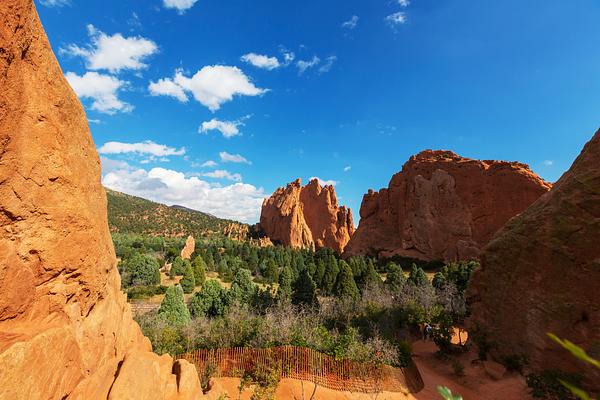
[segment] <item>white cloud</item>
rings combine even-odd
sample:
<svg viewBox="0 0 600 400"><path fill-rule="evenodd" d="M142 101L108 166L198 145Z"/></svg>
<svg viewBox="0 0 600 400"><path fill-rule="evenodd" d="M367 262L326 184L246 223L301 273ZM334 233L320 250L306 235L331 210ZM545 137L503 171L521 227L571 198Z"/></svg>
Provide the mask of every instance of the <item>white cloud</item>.
<svg viewBox="0 0 600 400"><path fill-rule="evenodd" d="M554 165L554 161L552 160L544 160L543 163L543 165L549 167Z"/></svg>
<svg viewBox="0 0 600 400"><path fill-rule="evenodd" d="M239 126L244 124L240 121L221 121L215 118L211 119L213 120L208 121L204 121L201 125L198 130L199 133L207 133L212 130L216 130L220 131L224 138L230 138L235 136L240 135Z"/></svg>
<svg viewBox="0 0 600 400"><path fill-rule="evenodd" d="M284 50L282 50L283 59L286 66L293 62L295 58L295 53L290 51Z"/></svg>
<svg viewBox="0 0 600 400"><path fill-rule="evenodd" d="M327 57L326 61L325 62L319 69L319 73L325 73L330 71L333 65L337 60L337 56L334 55L334 56Z"/></svg>
<svg viewBox="0 0 600 400"><path fill-rule="evenodd" d="M122 169L128 170L132 169L130 165L125 161L111 159L103 156L100 156L103 174L117 170L124 170Z"/></svg>
<svg viewBox="0 0 600 400"><path fill-rule="evenodd" d="M167 79L160 79L156 82L151 82L149 85L149 90L152 96L157 96L162 95L176 98L178 100L181 102L187 102L188 98L183 88L170 79L166 78Z"/></svg>
<svg viewBox="0 0 600 400"><path fill-rule="evenodd" d="M212 184L194 176L187 176L183 173L173 170L161 168L152 168L151 170L137 169L127 166L121 168L117 166L110 171L104 170L102 182L108 188L169 205L176 204L215 215L219 217L250 223L258 222L262 201L266 197L263 189L252 185L239 182L226 186Z"/></svg>
<svg viewBox="0 0 600 400"><path fill-rule="evenodd" d="M347 166L343 168L344 172L349 172L352 168L351 166Z"/></svg>
<svg viewBox="0 0 600 400"><path fill-rule="evenodd" d="M232 154L225 152L220 152L219 154L221 162L243 163L247 164L251 164L251 162L241 155L239 154Z"/></svg>
<svg viewBox="0 0 600 400"><path fill-rule="evenodd" d="M410 3L410 0L398 0L398 4L403 7L407 7Z"/></svg>
<svg viewBox="0 0 600 400"><path fill-rule="evenodd" d="M258 68L266 69L268 70L272 70L280 67L281 65L276 57L271 57L254 53L249 53L242 56L241 60L254 66Z"/></svg>
<svg viewBox="0 0 600 400"><path fill-rule="evenodd" d="M335 186L340 182L333 180L324 180L318 177L312 177L308 179L311 181L315 179L318 180L318 181L321 186L332 185L330 186Z"/></svg>
<svg viewBox="0 0 600 400"><path fill-rule="evenodd" d="M296 65L298 68L300 76L301 75L307 70L314 67L320 63L320 58L315 55L311 60L301 60L297 61Z"/></svg>
<svg viewBox="0 0 600 400"><path fill-rule="evenodd" d="M82 57L86 60L87 68L93 70L98 70L105 69L113 72L117 72L125 69L138 70L148 67L143 61L158 51L158 47L153 41L139 36L133 37L125 37L119 33L110 36L98 30L92 25L88 25L88 31L92 44L85 47L80 47L74 44L70 44L60 52L76 56Z"/></svg>
<svg viewBox="0 0 600 400"><path fill-rule="evenodd" d="M70 5L70 0L40 0L40 3L43 5L47 7L61 7L63 6Z"/></svg>
<svg viewBox="0 0 600 400"><path fill-rule="evenodd" d="M101 120L97 119L88 119L88 122L91 124L101 124L102 122Z"/></svg>
<svg viewBox="0 0 600 400"><path fill-rule="evenodd" d="M80 98L85 98L93 100L91 109L102 113L113 114L117 112L130 112L134 107L118 98L118 91L128 84L126 81L122 81L115 77L94 72L86 72L82 77L72 72L67 72L65 76L72 88Z"/></svg>
<svg viewBox="0 0 600 400"><path fill-rule="evenodd" d="M182 14L186 11L194 6L194 4L199 0L163 0L163 4L165 8L174 9L175 9L181 14Z"/></svg>
<svg viewBox="0 0 600 400"><path fill-rule="evenodd" d="M242 181L242 176L238 173L232 173L226 170L215 170L215 171L203 173L202 176L219 179L225 179L233 181L240 182Z"/></svg>
<svg viewBox="0 0 600 400"><path fill-rule="evenodd" d="M394 27L400 25L404 24L407 20L405 12L396 12L396 13L389 15L385 17L385 21Z"/></svg>
<svg viewBox="0 0 600 400"><path fill-rule="evenodd" d="M205 66L190 78L184 75L181 70L176 71L174 78L166 78L162 79L157 82L151 82L149 88L151 94L155 96L164 95L174 97L181 101L187 101L186 92L190 92L196 100L214 112L219 109L223 103L233 100L234 96L258 96L267 92L267 89L257 88L243 72L239 68L229 66L215 65L213 66Z"/></svg>
<svg viewBox="0 0 600 400"><path fill-rule="evenodd" d="M209 160L200 165L202 167L209 168L216 167L218 165L215 161L211 160Z"/></svg>
<svg viewBox="0 0 600 400"><path fill-rule="evenodd" d="M132 143L126 143L113 141L106 143L97 150L101 154L119 154L132 153L149 155L157 157L176 156L180 156L184 155L186 151L185 147L178 149L164 145L155 143L149 140L144 142Z"/></svg>
<svg viewBox="0 0 600 400"><path fill-rule="evenodd" d="M356 28L357 24L358 24L359 18L357 15L353 15L348 21L343 22L341 26L346 29L352 30Z"/></svg>

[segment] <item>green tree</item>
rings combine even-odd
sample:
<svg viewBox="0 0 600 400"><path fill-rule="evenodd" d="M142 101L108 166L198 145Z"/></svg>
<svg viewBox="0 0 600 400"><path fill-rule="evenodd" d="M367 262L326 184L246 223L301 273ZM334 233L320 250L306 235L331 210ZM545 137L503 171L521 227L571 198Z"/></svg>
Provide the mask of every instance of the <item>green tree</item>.
<svg viewBox="0 0 600 400"><path fill-rule="evenodd" d="M419 267L415 264L413 262L412 267L409 276L408 280L410 282L416 286L423 286L429 283L428 277L427 276L423 269Z"/></svg>
<svg viewBox="0 0 600 400"><path fill-rule="evenodd" d="M279 276L279 286L277 296L280 301L287 301L291 299L292 289L292 275L290 267L284 266Z"/></svg>
<svg viewBox="0 0 600 400"><path fill-rule="evenodd" d="M237 270L235 275L231 286L230 293L232 300L236 300L242 304L249 304L256 291L256 287L252 280L250 271L246 269L241 268Z"/></svg>
<svg viewBox="0 0 600 400"><path fill-rule="evenodd" d="M376 288L380 287L383 282L379 274L375 269L372 262L368 264L368 265L363 277L362 287L364 288L367 287Z"/></svg>
<svg viewBox="0 0 600 400"><path fill-rule="evenodd" d="M206 279L206 264L204 260L201 256L197 256L192 263L193 273L194 271L195 285L198 286L202 286Z"/></svg>
<svg viewBox="0 0 600 400"><path fill-rule="evenodd" d="M171 324L178 326L186 325L191 320L189 311L184 302L184 295L183 290L179 284L168 288L157 315Z"/></svg>
<svg viewBox="0 0 600 400"><path fill-rule="evenodd" d="M441 289L446 285L447 281L446 276L443 272L439 271L435 273L435 274L432 281L432 285L437 289Z"/></svg>
<svg viewBox="0 0 600 400"><path fill-rule="evenodd" d="M207 280L203 286L202 290L194 294L189 304L189 311L193 317L199 317L203 316L212 317L222 316L226 313L229 303L229 295L227 290L220 285L217 281L211 280Z"/></svg>
<svg viewBox="0 0 600 400"><path fill-rule="evenodd" d="M300 305L306 305L312 307L319 306L318 300L316 294L316 286L313 280L309 274L307 270L302 270L297 280L294 282L292 295L291 299L293 304Z"/></svg>
<svg viewBox="0 0 600 400"><path fill-rule="evenodd" d="M402 268L396 264L390 261L386 267L387 272L387 276L385 281L385 285L394 293L396 293L400 291L404 285L406 281Z"/></svg>
<svg viewBox="0 0 600 400"><path fill-rule="evenodd" d="M122 278L123 286L127 287L132 285L137 286L147 286L160 284L160 279L159 264L155 257L148 255L136 253L129 258L125 260L121 269L123 274Z"/></svg>
<svg viewBox="0 0 600 400"><path fill-rule="evenodd" d="M171 277L184 275L185 271L185 264L183 259L179 256L178 256L173 260L169 274Z"/></svg>
<svg viewBox="0 0 600 400"><path fill-rule="evenodd" d="M357 299L360 295L360 293L354 279L352 271L350 267L343 259L340 263L340 269L334 291L335 295L341 298L348 298Z"/></svg>
<svg viewBox="0 0 600 400"><path fill-rule="evenodd" d="M180 282L180 284L184 292L184 293L188 294L193 292L195 285L196 287L194 271L191 264L188 262L185 264L186 268L184 272L183 277Z"/></svg>
<svg viewBox="0 0 600 400"><path fill-rule="evenodd" d="M276 262L271 258L267 260L266 264L265 277L268 281L270 283L275 283L278 279L278 270Z"/></svg>
<svg viewBox="0 0 600 400"><path fill-rule="evenodd" d="M331 294L334 290L340 269L338 262L335 256L332 254L328 256L325 266L325 269L322 281L322 288L326 294ZM339 263L345 263L343 260Z"/></svg>

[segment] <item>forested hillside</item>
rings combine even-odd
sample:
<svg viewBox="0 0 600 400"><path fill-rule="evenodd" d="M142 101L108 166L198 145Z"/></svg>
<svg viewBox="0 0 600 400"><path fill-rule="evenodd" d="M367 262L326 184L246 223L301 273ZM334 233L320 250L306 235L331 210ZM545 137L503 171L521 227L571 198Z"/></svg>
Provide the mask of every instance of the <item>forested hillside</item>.
<svg viewBox="0 0 600 400"><path fill-rule="evenodd" d="M106 189L108 202L108 217L111 233L131 233L167 237L178 237L191 235L197 238L209 235L223 233L226 227L234 223L242 225L233 221L221 219L209 214L178 206L168 206L137 197Z"/></svg>

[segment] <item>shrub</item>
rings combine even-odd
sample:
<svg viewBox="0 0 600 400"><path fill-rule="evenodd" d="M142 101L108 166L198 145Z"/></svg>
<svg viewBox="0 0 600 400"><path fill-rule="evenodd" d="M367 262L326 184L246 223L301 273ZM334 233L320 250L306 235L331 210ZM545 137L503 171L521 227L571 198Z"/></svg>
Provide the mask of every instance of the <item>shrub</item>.
<svg viewBox="0 0 600 400"><path fill-rule="evenodd" d="M160 285L154 286L137 286L130 288L127 292L127 296L129 300L144 299L152 297L156 295L161 295L166 293L167 287Z"/></svg>
<svg viewBox="0 0 600 400"><path fill-rule="evenodd" d="M226 313L229 303L229 296L227 290L214 280L208 280L205 283L201 291L194 294L189 303L189 311L193 317L201 317L205 316L210 317L222 316Z"/></svg>
<svg viewBox="0 0 600 400"><path fill-rule="evenodd" d="M171 277L184 275L186 267L185 262L188 260L184 260L179 256L177 256L173 261L171 266L170 273L169 273Z"/></svg>
<svg viewBox="0 0 600 400"><path fill-rule="evenodd" d="M241 268L236 271L229 293L232 301L233 302L237 301L242 304L250 304L251 301L256 291L256 285L252 282L252 278L249 270Z"/></svg>
<svg viewBox="0 0 600 400"><path fill-rule="evenodd" d="M526 380L528 386L531 390L532 397L537 398L551 400L574 400L578 399L561 383L561 380L579 386L582 380L581 376L574 374L570 374L557 370L545 370L539 373L534 373L527 375Z"/></svg>
<svg viewBox="0 0 600 400"><path fill-rule="evenodd" d="M158 313L158 317L176 326L182 326L187 324L191 320L189 311L184 302L183 290L179 284L168 288L166 292L165 297L162 302Z"/></svg>
<svg viewBox="0 0 600 400"><path fill-rule="evenodd" d="M452 369L454 374L457 376L461 377L464 376L464 370L465 368L463 364L459 361L455 359L454 359L451 364Z"/></svg>
<svg viewBox="0 0 600 400"><path fill-rule="evenodd" d="M139 253L135 253L129 258L125 260L121 268L123 272L122 281L124 287L133 286L147 286L160 284L160 279L159 264L155 257Z"/></svg>

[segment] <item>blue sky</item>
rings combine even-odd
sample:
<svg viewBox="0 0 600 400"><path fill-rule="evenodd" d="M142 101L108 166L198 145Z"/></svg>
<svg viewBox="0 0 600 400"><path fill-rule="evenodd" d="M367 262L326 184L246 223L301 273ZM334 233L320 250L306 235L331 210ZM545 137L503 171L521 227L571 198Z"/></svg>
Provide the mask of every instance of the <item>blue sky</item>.
<svg viewBox="0 0 600 400"><path fill-rule="evenodd" d="M257 222L262 198L293 179L315 177L335 183L340 201L353 209L357 223L362 195L370 188L383 188L411 155L428 148L449 149L469 158L517 160L527 163L541 176L553 182L565 171L600 124L600 30L600 3L592 0L562 1L373 0L319 1L174 0L38 0L38 11L64 72L85 105L93 136L103 161L103 182L109 187L165 203L183 205L246 222Z"/></svg>

